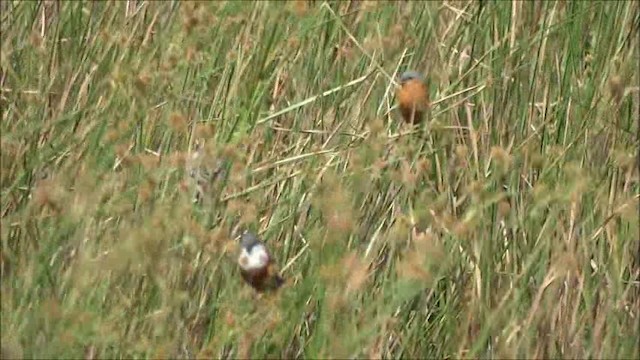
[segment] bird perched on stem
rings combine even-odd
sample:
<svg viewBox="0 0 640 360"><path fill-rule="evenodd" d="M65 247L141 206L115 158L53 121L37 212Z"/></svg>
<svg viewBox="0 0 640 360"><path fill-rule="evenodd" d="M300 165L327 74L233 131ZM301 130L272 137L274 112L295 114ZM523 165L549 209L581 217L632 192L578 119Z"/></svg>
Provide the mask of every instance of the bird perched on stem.
<svg viewBox="0 0 640 360"><path fill-rule="evenodd" d="M193 149L185 163L185 168L186 172L189 177L189 182L194 189L192 200L195 203L205 202L213 197L212 194L215 194L214 183L226 177L227 173L225 167L225 160L223 159L214 157L212 152L206 149L204 140L196 138Z"/></svg>
<svg viewBox="0 0 640 360"><path fill-rule="evenodd" d="M238 260L242 278L258 292L278 289L284 282L283 278L273 269L273 260L268 250L263 242L255 235L249 232L245 232L241 237L240 242L240 254Z"/></svg>
<svg viewBox="0 0 640 360"><path fill-rule="evenodd" d="M400 86L397 91L397 95L398 103L402 116L407 123L412 124L417 124L421 122L430 105L428 89L425 79L418 73L414 71L407 71L402 74L399 79Z"/></svg>

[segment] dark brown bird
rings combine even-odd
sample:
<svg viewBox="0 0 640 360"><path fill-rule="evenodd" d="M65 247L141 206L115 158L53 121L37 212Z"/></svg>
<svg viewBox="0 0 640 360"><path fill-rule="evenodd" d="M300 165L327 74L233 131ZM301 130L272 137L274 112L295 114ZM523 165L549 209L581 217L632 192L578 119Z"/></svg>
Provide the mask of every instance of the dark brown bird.
<svg viewBox="0 0 640 360"><path fill-rule="evenodd" d="M430 106L428 89L424 78L418 73L414 71L407 71L400 76L399 81L400 85L397 91L397 96L399 108L403 118L407 123L412 124L420 123L423 119Z"/></svg>
<svg viewBox="0 0 640 360"><path fill-rule="evenodd" d="M264 243L255 235L249 232L245 232L241 237L240 245L241 249L238 261L240 268L242 278L257 291L261 292L278 289L285 281L274 271L272 258Z"/></svg>

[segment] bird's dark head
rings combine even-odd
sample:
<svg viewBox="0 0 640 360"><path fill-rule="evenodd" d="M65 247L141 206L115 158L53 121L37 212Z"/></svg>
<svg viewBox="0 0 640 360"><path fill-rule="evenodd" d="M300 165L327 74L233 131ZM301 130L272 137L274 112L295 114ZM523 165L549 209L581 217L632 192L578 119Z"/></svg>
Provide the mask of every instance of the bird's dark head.
<svg viewBox="0 0 640 360"><path fill-rule="evenodd" d="M259 244L261 244L261 242L257 236L250 232L245 232L245 233L241 235L240 242L241 246L248 252L250 253L252 251L253 247Z"/></svg>
<svg viewBox="0 0 640 360"><path fill-rule="evenodd" d="M424 80L423 76L419 73L415 71L407 71L403 73L402 73L399 78L400 85L403 85L408 82L414 80L424 82Z"/></svg>

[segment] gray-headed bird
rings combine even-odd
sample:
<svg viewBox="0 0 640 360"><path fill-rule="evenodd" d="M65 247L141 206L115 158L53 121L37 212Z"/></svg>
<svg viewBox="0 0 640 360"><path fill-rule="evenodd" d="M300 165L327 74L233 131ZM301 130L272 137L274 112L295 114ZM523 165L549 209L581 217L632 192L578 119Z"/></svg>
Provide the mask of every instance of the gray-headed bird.
<svg viewBox="0 0 640 360"><path fill-rule="evenodd" d="M240 254L238 260L242 278L257 291L261 292L278 289L284 282L283 278L275 271L272 257L265 245L257 236L249 232L245 232L241 237L240 242Z"/></svg>

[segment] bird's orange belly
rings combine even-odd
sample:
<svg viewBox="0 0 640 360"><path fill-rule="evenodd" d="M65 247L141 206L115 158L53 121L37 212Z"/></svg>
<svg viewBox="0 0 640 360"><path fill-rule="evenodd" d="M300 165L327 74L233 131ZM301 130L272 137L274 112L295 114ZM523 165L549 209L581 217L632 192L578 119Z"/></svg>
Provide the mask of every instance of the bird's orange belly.
<svg viewBox="0 0 640 360"><path fill-rule="evenodd" d="M407 122L416 123L421 121L424 113L427 109L429 105L428 93L426 87L418 81L413 81L406 84L398 90L398 101L400 110L403 117Z"/></svg>

